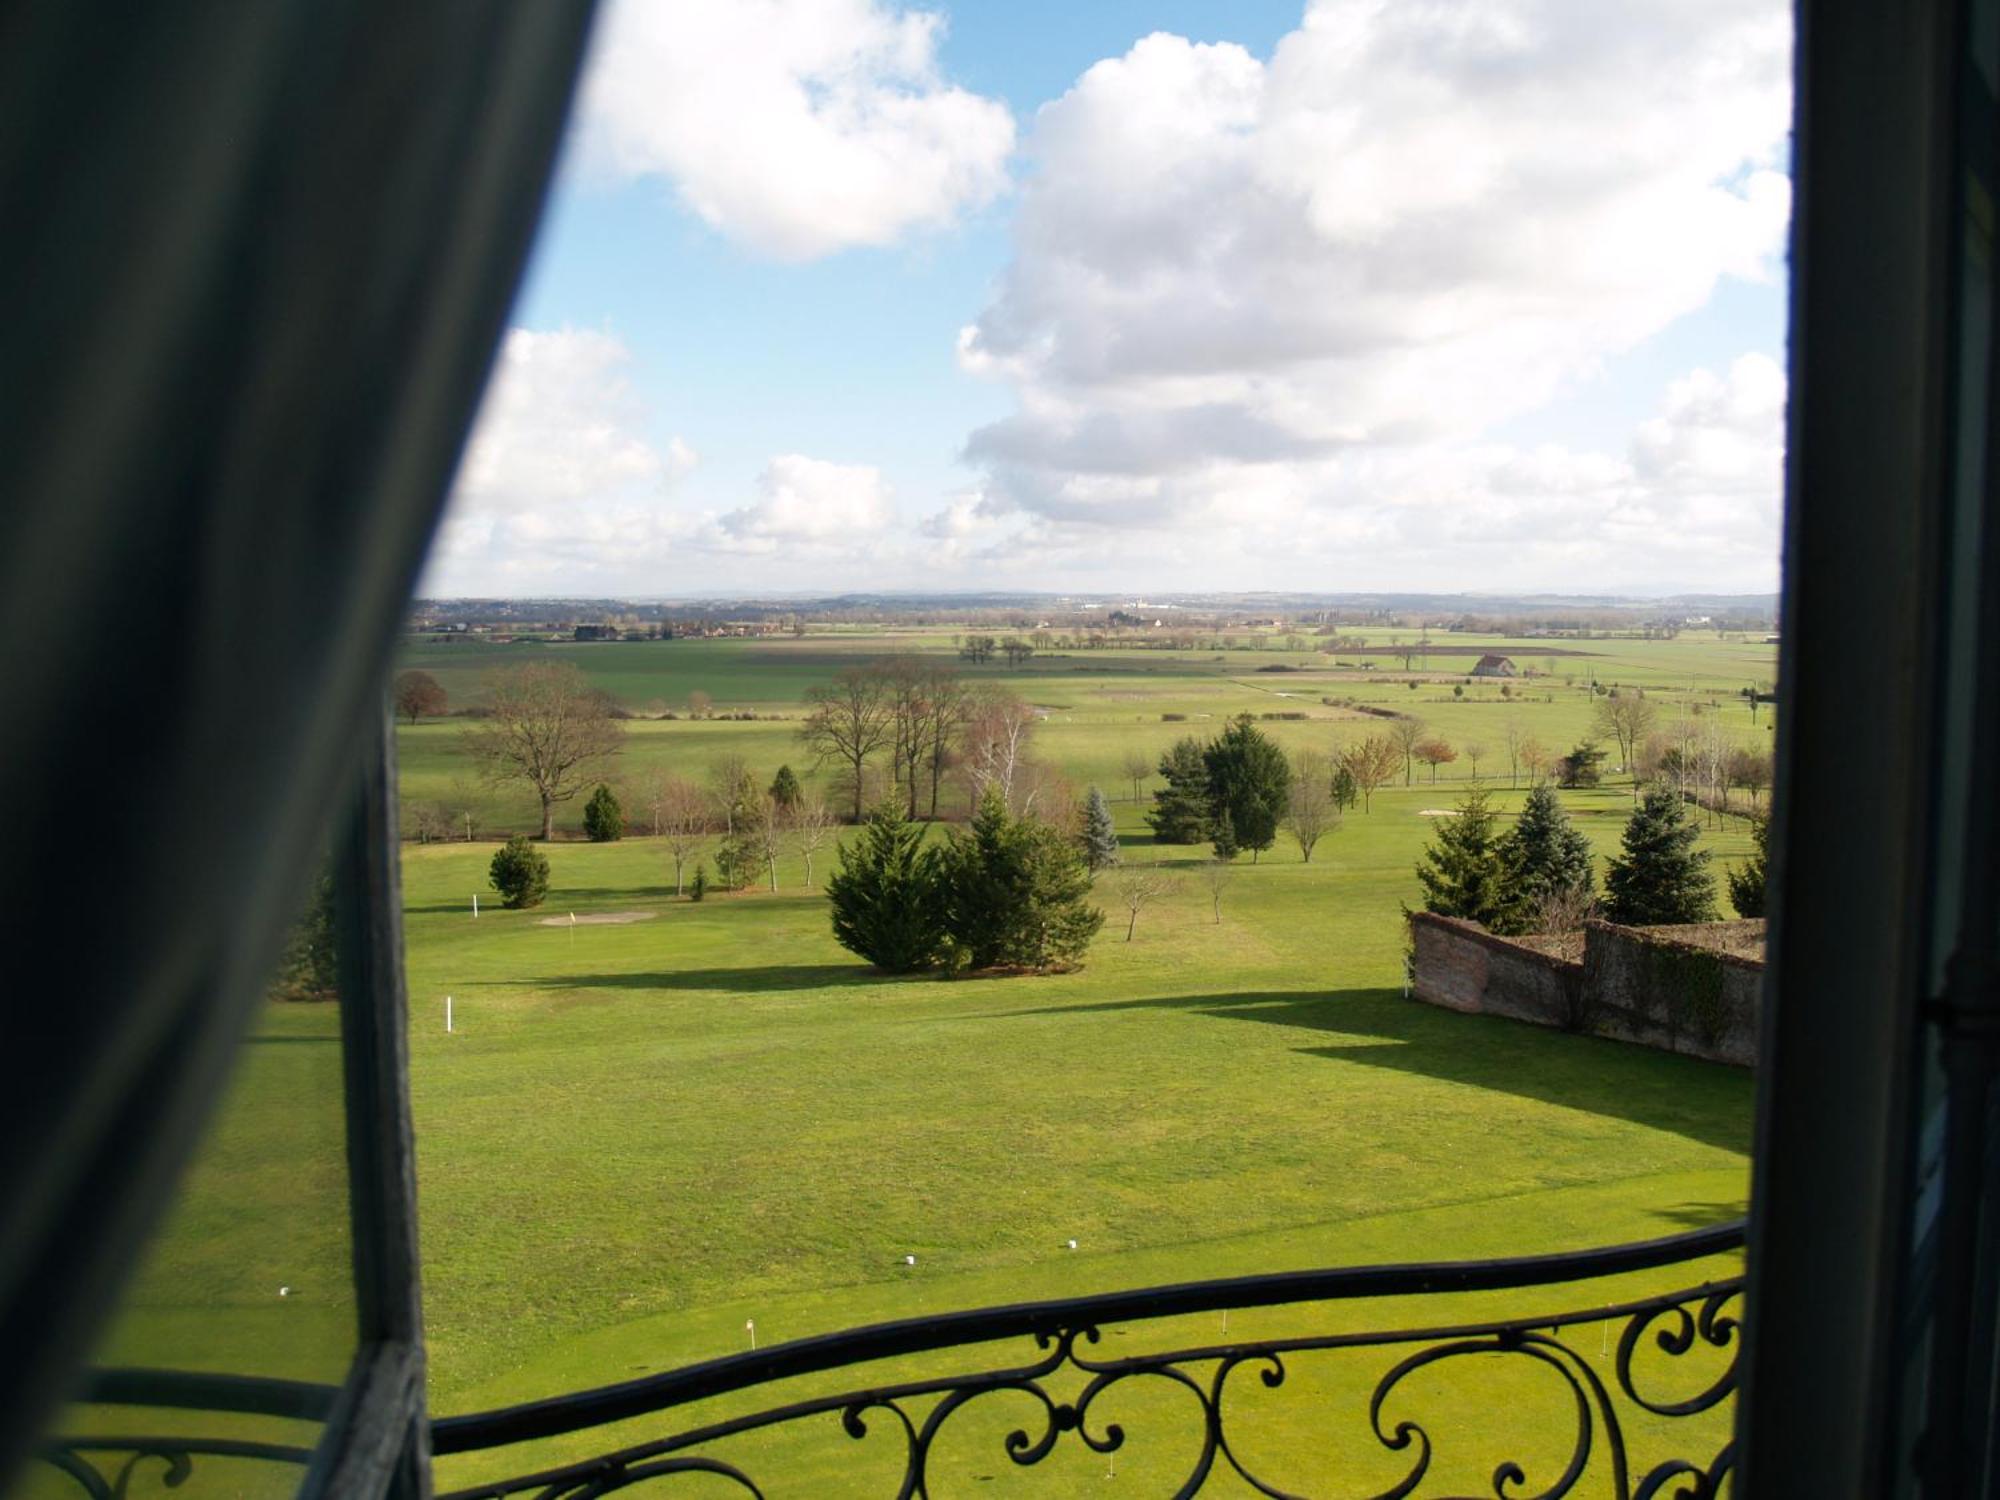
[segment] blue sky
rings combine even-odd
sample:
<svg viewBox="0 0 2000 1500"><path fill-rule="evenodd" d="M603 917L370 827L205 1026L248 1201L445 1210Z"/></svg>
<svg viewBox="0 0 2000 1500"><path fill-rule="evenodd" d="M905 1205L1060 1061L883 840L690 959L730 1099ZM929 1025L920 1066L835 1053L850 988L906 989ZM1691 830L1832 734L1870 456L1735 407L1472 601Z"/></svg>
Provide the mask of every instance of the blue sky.
<svg viewBox="0 0 2000 1500"><path fill-rule="evenodd" d="M1358 2L894 5L887 0L742 0L725 21L700 0L611 6L600 29L572 136L427 592L673 595L915 587L1764 590L1775 585L1783 345L1783 14L1660 0L1619 36L1588 6L1545 0L1467 8L1442 36ZM1679 52L1708 92L1654 82Z"/></svg>

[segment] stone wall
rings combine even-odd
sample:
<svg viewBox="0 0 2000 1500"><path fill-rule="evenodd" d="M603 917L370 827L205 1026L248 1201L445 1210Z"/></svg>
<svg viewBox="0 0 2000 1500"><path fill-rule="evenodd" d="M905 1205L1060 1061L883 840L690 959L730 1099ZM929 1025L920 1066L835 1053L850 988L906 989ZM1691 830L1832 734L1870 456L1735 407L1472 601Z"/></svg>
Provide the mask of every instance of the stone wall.
<svg viewBox="0 0 2000 1500"><path fill-rule="evenodd" d="M1756 1062L1762 974L1762 923L1719 923L1680 927L1635 928L1594 921L1585 928L1581 963L1529 943L1499 937L1468 921L1419 912L1410 918L1414 955L1411 993L1423 1002L1472 1013L1493 1014L1745 1066Z"/></svg>

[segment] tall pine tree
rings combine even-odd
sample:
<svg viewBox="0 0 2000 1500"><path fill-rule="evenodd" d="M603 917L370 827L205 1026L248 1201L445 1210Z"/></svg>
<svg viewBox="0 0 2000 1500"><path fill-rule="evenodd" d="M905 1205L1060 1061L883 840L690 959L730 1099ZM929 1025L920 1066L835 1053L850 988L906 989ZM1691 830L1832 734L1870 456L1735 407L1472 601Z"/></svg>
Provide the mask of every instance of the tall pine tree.
<svg viewBox="0 0 2000 1500"><path fill-rule="evenodd" d="M1166 785L1155 797L1154 807L1145 814L1159 844L1196 844L1207 840L1211 835L1207 769L1201 744L1192 737L1183 737L1161 758L1158 769Z"/></svg>
<svg viewBox="0 0 2000 1500"><path fill-rule="evenodd" d="M1506 838L1504 851L1525 917L1535 912L1548 898L1571 892L1586 894L1594 887L1593 853L1587 838L1574 827L1550 784L1542 782L1531 788L1518 821Z"/></svg>
<svg viewBox="0 0 2000 1500"><path fill-rule="evenodd" d="M1437 914L1477 921L1495 933L1516 930L1521 919L1498 823L1484 788L1473 788L1463 795L1453 816L1439 820L1433 839L1415 870L1425 893L1425 909Z"/></svg>
<svg viewBox="0 0 2000 1500"><path fill-rule="evenodd" d="M1098 787L1092 785L1087 796L1081 842L1086 865L1093 872L1113 867L1120 863L1120 851L1107 799Z"/></svg>
<svg viewBox="0 0 2000 1500"><path fill-rule="evenodd" d="M1710 921L1716 916L1714 880L1707 867L1708 853L1695 847L1700 831L1685 815L1681 800L1674 787L1656 784L1647 789L1638 808L1630 816L1623 835L1623 856L1612 859L1607 873L1605 912L1610 921L1631 925L1680 924Z"/></svg>

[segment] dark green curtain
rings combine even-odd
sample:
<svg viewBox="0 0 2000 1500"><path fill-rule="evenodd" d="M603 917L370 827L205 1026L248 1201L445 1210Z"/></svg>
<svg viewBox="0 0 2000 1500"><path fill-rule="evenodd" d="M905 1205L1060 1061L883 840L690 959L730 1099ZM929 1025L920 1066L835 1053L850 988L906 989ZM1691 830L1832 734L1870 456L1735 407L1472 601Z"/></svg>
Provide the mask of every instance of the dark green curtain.
<svg viewBox="0 0 2000 1500"><path fill-rule="evenodd" d="M379 698L400 614L417 575L530 244L588 28L590 0L81 5L65 0L0 5L0 653L0 785L8 793L0 881L0 1485L65 1393L215 1099Z"/></svg>

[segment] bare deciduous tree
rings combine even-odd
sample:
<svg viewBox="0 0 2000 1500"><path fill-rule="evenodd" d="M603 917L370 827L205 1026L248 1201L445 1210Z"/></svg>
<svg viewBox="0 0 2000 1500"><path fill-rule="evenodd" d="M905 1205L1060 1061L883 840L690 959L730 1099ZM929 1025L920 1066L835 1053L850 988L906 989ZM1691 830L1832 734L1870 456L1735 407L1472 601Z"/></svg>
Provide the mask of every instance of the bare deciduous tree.
<svg viewBox="0 0 2000 1500"><path fill-rule="evenodd" d="M658 837L663 833L663 811L668 788L673 778L666 768L656 765L645 768L628 788L626 800L635 811L642 812L653 836Z"/></svg>
<svg viewBox="0 0 2000 1500"><path fill-rule="evenodd" d="M1333 767L1330 758L1319 751L1301 750L1292 756L1292 780L1288 791L1284 825L1300 846L1302 862L1309 863L1317 842L1338 824L1339 816L1332 794Z"/></svg>
<svg viewBox="0 0 2000 1500"><path fill-rule="evenodd" d="M1222 898L1235 873L1235 866L1230 862L1217 857L1204 862L1200 868L1200 881L1210 897L1214 924L1220 924Z"/></svg>
<svg viewBox="0 0 2000 1500"><path fill-rule="evenodd" d="M1413 777L1413 764L1416 746L1426 738L1426 727L1420 718L1406 717L1396 720L1389 732L1389 737L1402 756L1406 787L1410 785Z"/></svg>
<svg viewBox="0 0 2000 1500"><path fill-rule="evenodd" d="M1140 911L1155 899L1178 889L1178 880L1156 867L1134 866L1125 868L1112 877L1111 883L1117 897L1128 910L1127 943L1132 940Z"/></svg>
<svg viewBox="0 0 2000 1500"><path fill-rule="evenodd" d="M1614 739L1620 750L1622 764L1630 773L1635 765L1636 749L1657 723L1657 714L1653 704L1636 688L1615 689L1597 704L1594 725L1598 732ZM1637 796L1638 777L1634 774L1634 796Z"/></svg>
<svg viewBox="0 0 2000 1500"><path fill-rule="evenodd" d="M778 891L777 863L782 851L788 811L768 791L755 796L742 813L746 835L766 869L771 893Z"/></svg>
<svg viewBox="0 0 2000 1500"><path fill-rule="evenodd" d="M800 730L800 737L822 762L830 761L838 765L852 793L852 812L856 823L863 818L869 760L890 741L893 728L880 674L861 668L846 668L837 673L833 682L808 689L805 696L811 710Z"/></svg>
<svg viewBox="0 0 2000 1500"><path fill-rule="evenodd" d="M1521 762L1520 754L1524 739L1524 734L1518 721L1510 717L1506 722L1504 728L1504 739L1510 766L1510 787L1517 786L1519 770Z"/></svg>
<svg viewBox="0 0 2000 1500"><path fill-rule="evenodd" d="M496 674L490 686L491 717L466 735L466 746L490 782L525 781L535 793L541 806L541 838L552 837L553 805L574 798L621 749L625 732L612 716L612 702L571 663L533 663Z"/></svg>
<svg viewBox="0 0 2000 1500"><path fill-rule="evenodd" d="M790 829L794 844L804 862L804 883L809 889L812 884L814 856L830 837L836 821L834 815L816 791L806 790L792 805L789 811Z"/></svg>
<svg viewBox="0 0 2000 1500"><path fill-rule="evenodd" d="M1552 753L1535 737L1529 735L1518 744L1517 753L1520 764L1528 770L1532 786L1544 780L1552 763Z"/></svg>
<svg viewBox="0 0 2000 1500"><path fill-rule="evenodd" d="M711 764L708 774L710 794L726 835L734 836L739 819L754 810L754 803L759 794L757 780L744 756L728 751Z"/></svg>
<svg viewBox="0 0 2000 1500"><path fill-rule="evenodd" d="M706 691L694 690L688 694L688 713L691 718L699 719L707 717L712 708L712 698Z"/></svg>
<svg viewBox="0 0 2000 1500"><path fill-rule="evenodd" d="M1473 779L1478 779L1478 764L1487 752L1487 748L1482 742L1474 741L1467 741L1463 747L1463 752L1471 766Z"/></svg>
<svg viewBox="0 0 2000 1500"><path fill-rule="evenodd" d="M660 820L661 834L673 859L676 895L683 894L685 867L708 841L713 825L711 801L704 791L686 778L675 776L669 779L662 796Z"/></svg>
<svg viewBox="0 0 2000 1500"><path fill-rule="evenodd" d="M1125 777L1131 781L1133 788L1133 800L1136 804L1140 799L1142 784L1154 773L1155 757L1136 747L1130 747L1124 752L1121 763L1121 769Z"/></svg>
<svg viewBox="0 0 2000 1500"><path fill-rule="evenodd" d="M1034 788L1026 784L1031 779L1023 774L1027 766L1030 735L1037 717L1031 707L1009 691L989 689L971 695L965 730L964 765L972 805L976 806L988 786L997 786L1011 813L1019 817L1028 810L1021 802Z"/></svg>

